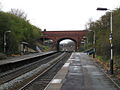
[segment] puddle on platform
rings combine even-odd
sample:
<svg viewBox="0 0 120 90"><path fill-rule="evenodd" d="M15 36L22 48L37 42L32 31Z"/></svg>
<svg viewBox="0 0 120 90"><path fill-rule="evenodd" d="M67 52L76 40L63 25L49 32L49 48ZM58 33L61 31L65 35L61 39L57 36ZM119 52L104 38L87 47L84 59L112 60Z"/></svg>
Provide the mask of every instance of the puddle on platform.
<svg viewBox="0 0 120 90"><path fill-rule="evenodd" d="M93 76L94 75L104 75L100 72L91 72Z"/></svg>
<svg viewBox="0 0 120 90"><path fill-rule="evenodd" d="M80 59L77 55L75 58L76 59Z"/></svg>
<svg viewBox="0 0 120 90"><path fill-rule="evenodd" d="M69 75L74 75L77 76L75 75L80 76L84 74L80 73L69 73Z"/></svg>
<svg viewBox="0 0 120 90"><path fill-rule="evenodd" d="M75 62L71 63L71 66L82 66L81 63L77 62L79 63L73 63Z"/></svg>
<svg viewBox="0 0 120 90"><path fill-rule="evenodd" d="M90 65L85 65L82 67L89 68L96 68L96 66Z"/></svg>
<svg viewBox="0 0 120 90"><path fill-rule="evenodd" d="M81 67L79 66L70 66L69 71L71 73L80 73L81 71Z"/></svg>
<svg viewBox="0 0 120 90"><path fill-rule="evenodd" d="M80 59L75 59L75 61L80 61Z"/></svg>

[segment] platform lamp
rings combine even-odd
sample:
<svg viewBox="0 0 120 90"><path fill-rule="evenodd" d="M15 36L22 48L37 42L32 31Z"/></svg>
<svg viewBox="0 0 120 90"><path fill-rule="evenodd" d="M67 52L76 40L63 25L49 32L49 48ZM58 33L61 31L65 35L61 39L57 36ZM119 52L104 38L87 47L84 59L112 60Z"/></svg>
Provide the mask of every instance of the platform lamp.
<svg viewBox="0 0 120 90"><path fill-rule="evenodd" d="M98 8L95 10L105 11L109 10L110 12L110 32L109 37L111 49L110 47L111 51L110 58L110 74L111 74L115 73L113 71L113 44L112 39L113 41L112 33L113 29L112 31L112 10L105 8Z"/></svg>

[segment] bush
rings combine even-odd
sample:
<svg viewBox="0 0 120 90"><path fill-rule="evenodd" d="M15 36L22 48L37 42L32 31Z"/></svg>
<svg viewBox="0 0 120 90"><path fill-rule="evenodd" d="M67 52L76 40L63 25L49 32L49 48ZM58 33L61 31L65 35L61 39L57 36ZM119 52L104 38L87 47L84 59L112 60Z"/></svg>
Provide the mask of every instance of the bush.
<svg viewBox="0 0 120 90"><path fill-rule="evenodd" d="M0 54L0 61L2 59L6 59L7 57L5 54L1 53Z"/></svg>

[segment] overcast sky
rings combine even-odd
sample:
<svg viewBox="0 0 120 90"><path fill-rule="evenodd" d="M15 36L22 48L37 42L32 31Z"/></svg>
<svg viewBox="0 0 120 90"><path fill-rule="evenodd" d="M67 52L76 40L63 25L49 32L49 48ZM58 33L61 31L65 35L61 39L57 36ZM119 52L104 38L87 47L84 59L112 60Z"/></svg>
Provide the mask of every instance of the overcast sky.
<svg viewBox="0 0 120 90"><path fill-rule="evenodd" d="M119 7L120 5L120 0L0 0L0 1L2 4L2 10L5 11L10 11L11 8L20 9L24 11L27 15L27 19L34 25L42 29L42 31L45 27L48 30L81 30L85 29L85 25L89 20L90 19L95 20L100 19L98 18L106 12L102 11L96 11L96 8L99 7L105 7L113 10L114 9Z"/></svg>

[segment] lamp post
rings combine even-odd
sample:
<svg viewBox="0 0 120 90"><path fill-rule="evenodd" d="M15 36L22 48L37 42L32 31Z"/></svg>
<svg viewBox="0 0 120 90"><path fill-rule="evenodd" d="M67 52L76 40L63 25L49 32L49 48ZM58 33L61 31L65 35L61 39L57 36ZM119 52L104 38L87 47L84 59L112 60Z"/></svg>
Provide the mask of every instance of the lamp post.
<svg viewBox="0 0 120 90"><path fill-rule="evenodd" d="M6 53L6 44L7 46L6 41L6 34L12 31L5 31L4 34L4 53Z"/></svg>
<svg viewBox="0 0 120 90"><path fill-rule="evenodd" d="M85 49L87 49L88 39L88 37L84 36L83 36L85 47L84 45Z"/></svg>
<svg viewBox="0 0 120 90"><path fill-rule="evenodd" d="M96 38L95 31L91 30L89 30L87 31L93 32L93 41L94 49L93 58L95 58L96 52L95 43L96 45L96 40L95 36Z"/></svg>
<svg viewBox="0 0 120 90"><path fill-rule="evenodd" d="M97 10L105 11L108 10L110 11L110 33L109 37L111 49L110 60L110 74L113 74L113 47L112 38L113 40L112 33L112 10L105 8L97 8Z"/></svg>

